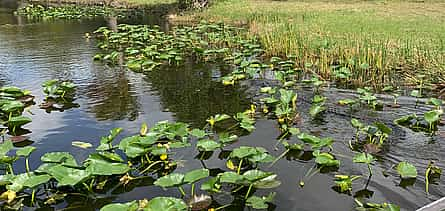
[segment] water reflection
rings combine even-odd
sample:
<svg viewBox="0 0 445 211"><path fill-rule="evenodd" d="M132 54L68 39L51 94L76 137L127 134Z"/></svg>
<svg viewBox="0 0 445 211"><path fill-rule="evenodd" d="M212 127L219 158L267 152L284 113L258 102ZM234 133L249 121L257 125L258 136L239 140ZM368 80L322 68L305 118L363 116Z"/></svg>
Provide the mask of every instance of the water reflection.
<svg viewBox="0 0 445 211"><path fill-rule="evenodd" d="M194 126L201 127L205 124L205 120L211 115L222 113L233 114L247 109L250 101L245 91L238 87L224 87L221 82L213 79L222 74L219 71L224 71L215 65L197 64L193 65L187 64L184 67L167 69L151 72L145 78L160 97L162 106L175 114L177 120L191 123Z"/></svg>
<svg viewBox="0 0 445 211"><path fill-rule="evenodd" d="M82 89L89 102L89 107L88 112L94 113L97 120L123 120L121 119L135 120L138 116L141 106L138 102L137 96L135 94L135 87L133 87L131 82L127 77L126 70L119 68L113 68L114 71L108 71L98 70L94 72L94 78L90 79L89 83Z"/></svg>

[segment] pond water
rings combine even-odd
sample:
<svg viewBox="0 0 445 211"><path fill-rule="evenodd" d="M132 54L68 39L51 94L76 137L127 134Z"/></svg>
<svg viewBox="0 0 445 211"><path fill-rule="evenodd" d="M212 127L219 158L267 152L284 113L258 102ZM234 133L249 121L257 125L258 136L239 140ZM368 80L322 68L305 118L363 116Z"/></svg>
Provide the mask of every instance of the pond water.
<svg viewBox="0 0 445 211"><path fill-rule="evenodd" d="M50 151L69 151L79 160L84 160L91 151L72 147L72 141L85 141L97 146L101 136L107 135L110 129L121 126L124 130L123 136L138 133L140 125L145 121L149 126L163 120L188 122L192 127L202 127L207 117L219 113L233 114L245 110L257 97L252 90L265 82L251 81L232 87L223 86L217 78L231 71L223 66L215 64L187 64L178 68L165 68L144 74L132 72L120 67L114 67L94 62L92 58L98 51L95 40L84 38L84 34L111 23L116 20L105 19L66 21L32 21L11 14L18 5L0 3L0 86L11 85L30 90L39 104L44 98L41 85L44 81L51 79L71 80L78 86L75 101L79 106L68 110L47 112L36 105L31 108L32 115L26 114L34 120L24 128L31 131L28 135L37 150L31 157L31 169L40 166L40 155ZM364 193L373 193L372 201L394 203L406 210L413 210L445 195L443 183L430 186L430 195L426 195L424 188L424 172L429 160L445 161L443 139L440 135L432 139L422 134L392 125L393 133L390 137L391 143L378 163L373 166L373 175ZM267 170L277 173L282 185L276 189L277 195L274 202L275 210L352 210L355 206L353 197L335 192L333 188L333 174L317 174L305 183L304 189L297 184L314 164L286 157ZM337 141L334 145L335 153L341 156L342 166L339 171L344 174L367 175L367 168L363 165L353 164L351 160L353 154L347 144L354 132L349 122L350 118L345 111L334 109L336 100L353 95L350 91L331 88L324 91L330 102L329 109L322 121L311 121L307 113L312 95L311 90L302 88L298 92L302 118L301 129L325 137L332 137ZM95 210L110 202L122 202L158 196L180 196L176 190L165 190L151 185L154 179L147 179L135 187L104 194L96 199L86 200L74 197L67 198L65 203L59 204L53 209L67 208L71 210ZM275 121L260 118L255 125L257 129L250 135L242 137L233 147L244 145L264 147L277 157L284 149L275 150L276 139L279 134ZM392 119L411 112L422 112L422 108L414 109L413 98L401 98L402 109L380 112L360 111L354 116L369 123L377 119L391 125ZM412 163L418 168L420 175L414 185L403 187L399 184L400 180L392 167L403 159ZM178 172L202 167L203 163L189 158L196 155L196 151L189 149L178 153L174 157L184 160L184 166L178 167ZM120 23L160 24L166 31L170 27L159 18L147 18L143 20L117 20ZM208 169L225 168L225 164L215 156L203 162ZM353 190L364 189L367 181L363 179L354 183ZM437 162L438 167L445 167L443 162ZM231 210L239 210L244 208L233 206ZM388 175L384 176L381 171L387 171ZM222 202L231 200L223 197Z"/></svg>

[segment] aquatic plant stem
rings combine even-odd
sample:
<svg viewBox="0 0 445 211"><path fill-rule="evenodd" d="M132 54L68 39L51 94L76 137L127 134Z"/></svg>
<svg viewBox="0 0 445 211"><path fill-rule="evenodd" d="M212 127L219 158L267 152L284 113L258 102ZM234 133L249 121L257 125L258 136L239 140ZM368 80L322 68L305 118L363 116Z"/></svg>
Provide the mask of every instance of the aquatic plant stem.
<svg viewBox="0 0 445 211"><path fill-rule="evenodd" d="M194 194L195 186L194 182L191 186L191 195L193 198Z"/></svg>
<svg viewBox="0 0 445 211"><path fill-rule="evenodd" d="M247 199L250 193L253 186L253 185L252 183L249 187L247 192L245 196L245 199Z"/></svg>
<svg viewBox="0 0 445 211"><path fill-rule="evenodd" d="M283 153L278 156L268 167L270 168L271 167L279 160L287 154L290 150L291 149L286 149Z"/></svg>
<svg viewBox="0 0 445 211"><path fill-rule="evenodd" d="M27 173L30 173L29 161L28 156L25 160L26 169Z"/></svg>
<svg viewBox="0 0 445 211"><path fill-rule="evenodd" d="M231 205L232 204L226 204L228 205L224 205L214 209L215 211L226 208L227 207Z"/></svg>
<svg viewBox="0 0 445 211"><path fill-rule="evenodd" d="M428 196L429 194L429 175L431 171L431 169L432 168L428 167L425 173L425 189Z"/></svg>
<svg viewBox="0 0 445 211"><path fill-rule="evenodd" d="M149 170L150 168L159 163L165 162L163 161L156 161L154 162L147 167L147 168L140 172L140 174L142 174Z"/></svg>
<svg viewBox="0 0 445 211"><path fill-rule="evenodd" d="M242 158L238 166L237 173L238 174L240 174L241 168L243 161L243 160Z"/></svg>
<svg viewBox="0 0 445 211"><path fill-rule="evenodd" d="M183 197L186 195L185 191L184 190L180 185L178 188L178 189Z"/></svg>
<svg viewBox="0 0 445 211"><path fill-rule="evenodd" d="M8 164L8 166L9 170L12 175L15 175L14 172L12 164Z"/></svg>
<svg viewBox="0 0 445 211"><path fill-rule="evenodd" d="M34 205L35 196L36 190L34 189L32 190L31 199L31 205Z"/></svg>

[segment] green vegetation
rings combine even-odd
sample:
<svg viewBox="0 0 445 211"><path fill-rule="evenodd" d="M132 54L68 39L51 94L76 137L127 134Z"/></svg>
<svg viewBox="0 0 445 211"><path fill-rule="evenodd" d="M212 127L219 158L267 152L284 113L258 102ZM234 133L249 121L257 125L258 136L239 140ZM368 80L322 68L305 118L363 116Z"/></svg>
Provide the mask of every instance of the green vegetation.
<svg viewBox="0 0 445 211"><path fill-rule="evenodd" d="M20 88L14 87L0 87L0 123L8 128L2 129L1 133L3 136L6 132L12 135L16 135L16 129L22 126L31 122L32 120L28 117L22 115L26 108L27 107L33 104L34 98L29 91L25 90L21 90Z"/></svg>
<svg viewBox="0 0 445 211"><path fill-rule="evenodd" d="M419 68L430 71L434 68L442 68L443 51L434 40L425 44L420 39L406 36L421 36L417 32L392 35L394 29L378 17L372 7L353 12L320 7L319 3L301 3L314 10L307 13L298 9L294 1L286 2L262 1L265 5L254 4L250 1L228 1L222 2L199 14L208 17L223 14L211 11L239 4L257 6L252 14L248 13L251 35L242 29L221 23L202 22L196 25L175 27L171 32L164 32L155 26L121 24L114 30L102 27L95 31L101 53L95 55L94 59L110 65L119 65L133 71L149 74L163 66L174 66L179 68L187 62L221 63L231 68L232 72L220 78L222 84L232 86L242 80L264 79L264 73L271 73L277 83L273 86L257 87L262 95L249 109L232 115L216 114L207 118L204 128L190 128L187 123L161 121L149 128L146 124L142 125L139 134L122 138L117 144L122 128L116 128L100 139L98 146L80 164L69 152L48 152L41 157L42 164L34 170L29 168L28 159L35 148L24 148L14 151L12 142L8 140L0 144L0 163L4 174L0 178L0 187L6 189L0 197L5 199L4 209L24 206L35 207L48 203L56 204L61 202L61 198L55 198L57 194L74 194L93 199L99 194L147 178L153 178L152 185L164 188L176 188L183 198L164 197L105 205L101 210L133 210L137 209L156 210L217 210L236 204L257 209L267 209L275 196L274 191L267 195L257 195L256 190L278 188L281 183L276 173L264 170L264 164L273 165L285 156L311 164L310 168L300 182L301 188L316 173L334 174L333 190L351 195L356 202L359 210L401 210L397 205L369 203L367 199L355 197L352 183L363 177L343 173L341 155L335 151L333 139L300 130L301 112L307 112L313 120L322 118L330 105L323 93L327 79L334 79L340 86L352 83L390 83L393 71L415 71ZM372 167L383 148L391 144L390 136L395 125L389 126L381 122L365 123L351 117L351 131L356 130L355 137L350 137L351 156L342 156L357 164L366 164L369 173L365 190L373 174ZM242 145L228 149L239 137L254 132L257 118L264 118L274 120L280 133L275 146L283 151L278 157L273 157L265 148ZM2 96L6 96L0 107L5 124L14 132L15 128L24 124L24 119L11 119L20 117L25 105L17 100L30 94L17 88L6 87L1 89ZM433 135L440 125L442 101L431 97L427 102L435 107L420 118L414 114L395 120L397 124ZM356 98L339 100L338 104L351 106L351 116L354 112L353 107L384 112L384 105L371 87L357 88ZM69 101L74 98L74 84L51 79L43 84L46 99ZM202 166L185 172L174 172L180 165L174 154L181 150L196 153L195 157ZM391 170L403 179L416 179L419 173L413 164L403 161ZM311 107L306 111L297 107L300 87L310 87ZM224 162L227 168L213 172L204 163L219 151L218 158ZM441 169L430 162L425 172L426 194L432 178L441 174ZM426 84L423 77L416 77L417 86L413 95L421 104ZM246 16L239 13L247 7L237 7L229 11L230 22ZM232 201L222 205L213 199L222 195L231 195ZM371 19L382 25L383 31L371 32ZM82 148L92 148L92 143L74 141L73 145ZM25 170L19 173L15 170L21 158L25 159ZM351 21L361 18L366 21L358 26L356 22L339 24L343 21L339 16ZM292 10L304 13L294 19L285 21ZM380 4L374 3L350 3L350 7ZM392 92L395 99L399 95L392 87L381 91ZM315 30L309 26L315 23L321 28ZM195 191L198 186L203 193L198 196ZM276 54L267 61L261 58ZM280 13L278 8L290 6ZM423 61L434 57L439 60ZM277 43L278 38L286 43Z"/></svg>
<svg viewBox="0 0 445 211"><path fill-rule="evenodd" d="M69 19L92 18L97 17L118 16L123 16L119 12L111 8L106 7L92 6L87 7L83 6L74 6L52 7L46 7L39 5L33 5L31 4L19 9L14 13L17 15L21 15L26 16L30 18L53 19Z"/></svg>
<svg viewBox="0 0 445 211"><path fill-rule="evenodd" d="M387 84L412 82L413 76L417 73L424 73L429 75L428 80L435 82L440 82L444 80L443 71L445 67L445 29L443 25L445 18L442 12L445 8L445 4L438 1L416 2L394 1L337 1L333 2L323 1L279 1L263 0L259 1L247 0L230 0L226 1L218 1L209 8L201 12L191 12L187 15L176 18L180 20L202 20L223 21L242 25L246 24L252 36L257 36L264 47L265 54L269 56L294 55L299 68L316 72L325 79L344 78L350 78L352 84ZM349 74L338 74L339 69ZM400 75L404 79L400 82Z"/></svg>

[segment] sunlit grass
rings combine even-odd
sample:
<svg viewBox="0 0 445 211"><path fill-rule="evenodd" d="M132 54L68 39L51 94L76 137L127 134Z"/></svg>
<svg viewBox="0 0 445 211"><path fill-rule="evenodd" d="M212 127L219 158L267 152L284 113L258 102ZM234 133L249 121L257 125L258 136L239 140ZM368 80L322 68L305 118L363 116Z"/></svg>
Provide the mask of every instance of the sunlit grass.
<svg viewBox="0 0 445 211"><path fill-rule="evenodd" d="M293 54L298 56L298 61L302 67L310 64L324 77L329 78L331 74L331 66L336 65L347 66L354 70L355 78L360 82L373 80L373 82L390 83L400 73L409 78L418 73L425 72L431 75L433 80L440 80L445 69L445 23L445 2L431 0L423 2L405 1L348 1L344 0L330 1L297 1L241 0L220 1L202 12L187 14L184 19L223 21L247 25L251 34L259 36L268 56Z"/></svg>

